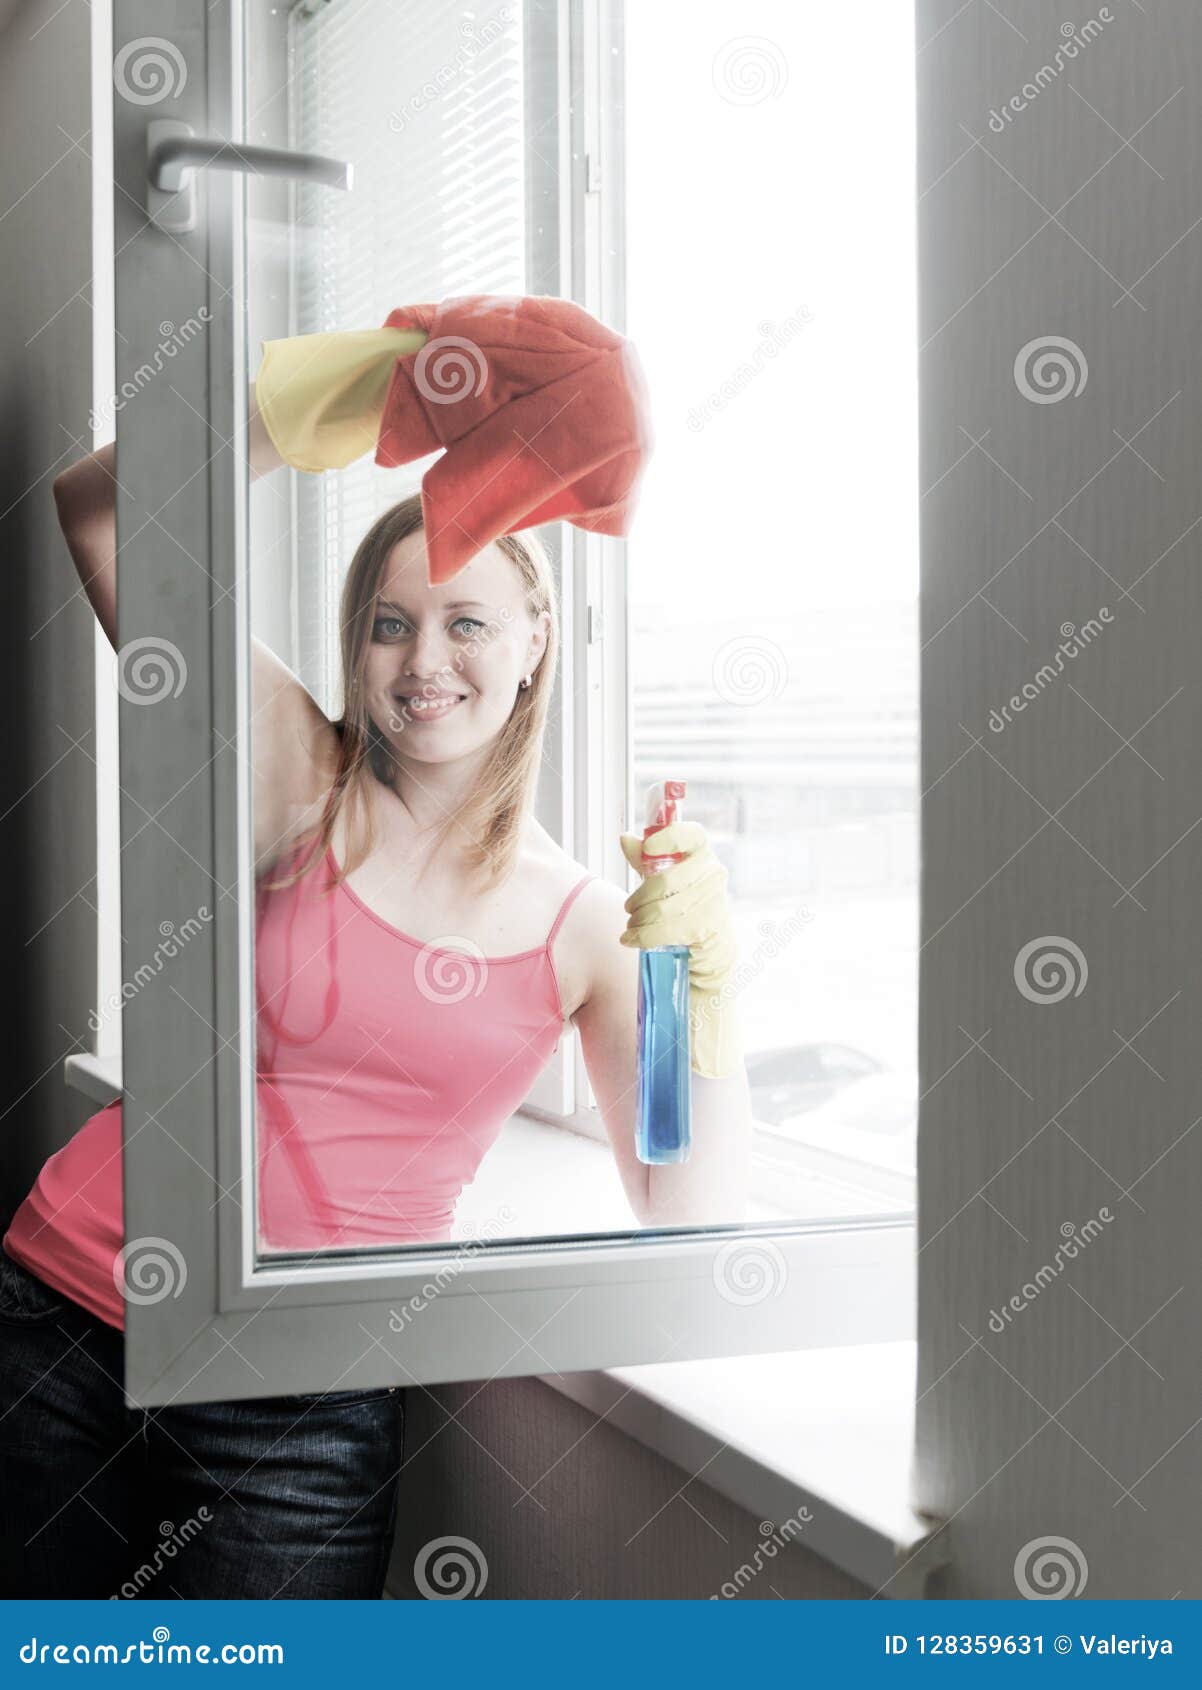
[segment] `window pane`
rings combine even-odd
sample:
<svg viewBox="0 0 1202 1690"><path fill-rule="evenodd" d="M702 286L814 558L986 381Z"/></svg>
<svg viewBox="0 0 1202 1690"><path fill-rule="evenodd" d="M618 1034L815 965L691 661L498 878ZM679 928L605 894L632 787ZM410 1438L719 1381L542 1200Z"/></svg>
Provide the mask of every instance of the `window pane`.
<svg viewBox="0 0 1202 1690"><path fill-rule="evenodd" d="M690 7L687 30L671 6L627 8L628 328L643 358L655 407L657 449L629 553L635 790L663 777L687 781L686 812L706 825L729 872L742 946L741 1009L762 1149L777 1158L783 1142L821 1152L821 1168L913 1170L916 1103L918 688L912 19L906 6L875 6L872 29L856 43L856 98L841 79L812 73L843 58L847 23L839 9L811 2L738 13L712 0ZM671 122L664 122L665 78L671 74Z"/></svg>
<svg viewBox="0 0 1202 1690"><path fill-rule="evenodd" d="M479 13L443 0L363 4L251 10L249 139L353 162L353 192L263 178L250 180L248 368L257 371L264 341L380 327L393 309L478 294L578 293L607 270L629 279L628 331L646 364L658 440L630 553L636 783L680 777L728 870L741 947L739 979L761 1163L747 1205L733 1183L705 1221L771 1220L905 1208L913 1135L904 1110L914 1039L915 681L912 322L909 177L838 109L803 94L800 71L823 24L817 7L771 9L773 40L730 41L725 11L628 7L629 57L561 52L556 8L532 3ZM368 441L352 461L321 473L280 470L251 483L258 1242L264 1256L419 1247L430 1242L637 1231L645 1222L632 1127L617 1113L553 1124L517 1112L562 1055L573 982L550 964L550 936L585 865L551 857L518 902L462 899L415 840L454 819L445 742L489 700L481 666L514 643L533 588L502 558L517 622L493 594L445 618L430 611L418 490L438 451L395 470L377 467ZM564 139L607 133L595 102L617 97L624 79L627 173L586 170ZM869 49L901 134L910 122L906 31L889 26ZM613 769L543 751L538 816L569 779L600 788ZM567 625L560 654L571 713L604 709L567 667L574 629ZM881 465L852 452L867 402L881 422ZM807 183L802 166L822 144L847 161L830 182ZM891 243L888 293L862 223ZM670 63L677 122L663 124L663 73ZM410 510L380 551L378 520ZM538 533L554 575L560 532ZM683 1204L672 1223L699 1224L701 1209ZM597 228L616 230L617 248L600 252ZM588 201L609 194L602 220Z"/></svg>

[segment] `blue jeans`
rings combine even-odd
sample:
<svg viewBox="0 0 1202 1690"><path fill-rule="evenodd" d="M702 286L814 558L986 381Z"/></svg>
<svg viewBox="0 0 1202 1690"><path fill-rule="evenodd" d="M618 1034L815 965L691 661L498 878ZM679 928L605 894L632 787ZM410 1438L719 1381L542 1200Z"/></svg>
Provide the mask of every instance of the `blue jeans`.
<svg viewBox="0 0 1202 1690"><path fill-rule="evenodd" d="M46 1284L0 1251L0 1598L380 1598L396 1526L397 1482L403 1454L404 1392L398 1387L139 1409L124 1403L122 1334Z"/></svg>

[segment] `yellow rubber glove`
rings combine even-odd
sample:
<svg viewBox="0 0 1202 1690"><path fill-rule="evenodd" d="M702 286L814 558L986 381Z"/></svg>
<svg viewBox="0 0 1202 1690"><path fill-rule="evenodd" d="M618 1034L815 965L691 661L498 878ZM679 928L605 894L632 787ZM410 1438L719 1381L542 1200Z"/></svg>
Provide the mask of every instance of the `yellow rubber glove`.
<svg viewBox="0 0 1202 1690"><path fill-rule="evenodd" d="M385 401L396 358L419 351L428 337L424 330L381 328L368 330L334 331L263 341L263 356L255 381L256 401L269 434L282 460L298 470L313 472L343 467L376 447Z"/></svg>
<svg viewBox="0 0 1202 1690"><path fill-rule="evenodd" d="M624 903L630 918L619 942L632 948L653 949L676 944L690 947L690 1053L692 1070L703 1077L718 1078L731 1074L740 1060L738 1029L735 1018L732 974L736 957L734 926L726 891L727 872L714 853L704 829L697 822L677 821L655 832L645 842L636 834L620 835L621 848L631 866L641 873L644 849L650 855L686 854L683 861L646 875Z"/></svg>

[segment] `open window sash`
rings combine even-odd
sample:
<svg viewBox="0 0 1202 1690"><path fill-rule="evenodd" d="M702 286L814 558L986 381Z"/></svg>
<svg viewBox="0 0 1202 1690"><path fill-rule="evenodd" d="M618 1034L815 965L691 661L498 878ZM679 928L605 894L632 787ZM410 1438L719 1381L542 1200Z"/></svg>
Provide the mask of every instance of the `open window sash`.
<svg viewBox="0 0 1202 1690"><path fill-rule="evenodd" d="M160 227L148 177L149 125L166 120L190 125L195 134L247 142L242 0L115 0L114 54L126 77L138 52L172 50L173 86L151 105L114 91L116 391L137 394L117 417L119 634L122 664L157 664L161 685L123 689L120 707L122 978L141 981L123 1008L127 1400L142 1405L578 1370L614 1365L896 1339L913 1330L914 1233L909 1217L515 1241L289 1259L255 1255L253 890L248 743L250 668L246 446L246 178L238 169L197 168L193 228ZM598 107L599 71L621 40L618 6L528 6L523 48L532 101L553 101L558 127L543 133L540 152L570 156L573 124L585 123L608 185L619 186L618 114ZM587 604L603 560L573 541L564 604L576 663L604 664ZM566 787L550 800L582 829L575 849L604 851L599 813ZM169 325L203 324L172 352L169 369L145 379ZM557 730L585 748L601 726L579 716L581 690ZM169 971L144 968L169 933L176 941ZM597 298L586 277L559 277L586 304ZM591 94L574 113L563 74ZM740 1293L749 1273L768 1275L763 1294ZM574 1102L561 1080L551 1097L562 1110Z"/></svg>

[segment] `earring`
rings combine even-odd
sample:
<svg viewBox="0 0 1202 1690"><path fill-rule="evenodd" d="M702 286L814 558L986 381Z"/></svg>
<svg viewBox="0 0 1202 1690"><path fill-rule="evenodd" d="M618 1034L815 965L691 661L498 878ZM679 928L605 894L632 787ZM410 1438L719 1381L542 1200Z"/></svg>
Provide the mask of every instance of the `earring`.
<svg viewBox="0 0 1202 1690"><path fill-rule="evenodd" d="M532 683L532 674L528 674L522 678L520 685L521 689L528 689Z"/></svg>

